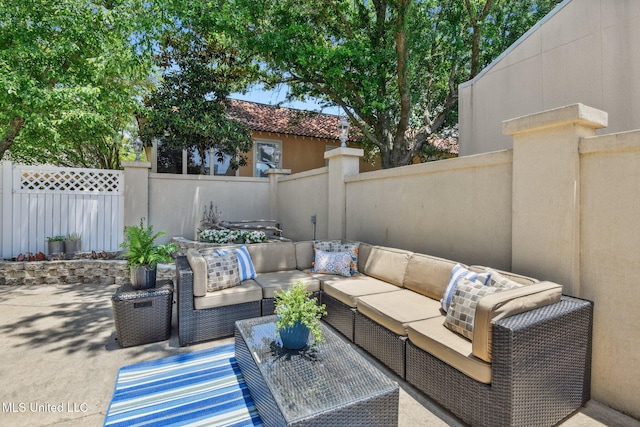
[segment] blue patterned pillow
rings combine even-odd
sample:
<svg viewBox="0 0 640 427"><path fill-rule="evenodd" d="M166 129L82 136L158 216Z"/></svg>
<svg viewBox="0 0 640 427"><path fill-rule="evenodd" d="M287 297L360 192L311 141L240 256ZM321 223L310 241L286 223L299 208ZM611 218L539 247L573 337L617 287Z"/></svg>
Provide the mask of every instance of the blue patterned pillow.
<svg viewBox="0 0 640 427"><path fill-rule="evenodd" d="M350 252L329 252L320 250L316 250L315 255L316 255L315 264L312 270L313 273L334 274L349 277L351 276L350 267L352 260Z"/></svg>
<svg viewBox="0 0 640 427"><path fill-rule="evenodd" d="M216 254L223 255L229 252L235 252L237 256L240 275L240 280L242 281L256 278L256 271L249 253L245 245L244 246L230 250L216 250Z"/></svg>
<svg viewBox="0 0 640 427"><path fill-rule="evenodd" d="M456 264L452 270L449 282L441 300L440 300L442 311L447 312L450 306L456 288L461 278L465 278L471 282L475 282L485 287L491 275L490 273L483 273L479 274L471 271L465 268L460 264Z"/></svg>
<svg viewBox="0 0 640 427"><path fill-rule="evenodd" d="M350 274L354 275L358 272L357 267L358 261L359 243L353 242L355 243L331 243L330 248L330 252L349 252L351 255Z"/></svg>

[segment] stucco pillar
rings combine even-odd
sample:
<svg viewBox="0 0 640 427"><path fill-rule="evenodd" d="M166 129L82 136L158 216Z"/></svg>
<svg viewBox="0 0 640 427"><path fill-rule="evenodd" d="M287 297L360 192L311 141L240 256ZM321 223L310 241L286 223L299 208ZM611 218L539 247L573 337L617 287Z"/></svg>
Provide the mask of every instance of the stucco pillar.
<svg viewBox="0 0 640 427"><path fill-rule="evenodd" d="M564 293L576 296L580 295L580 178L579 143L581 138L593 136L596 130L607 126L608 113L580 104L579 103L503 122L503 133L513 137L512 225L512 271L556 282L562 285Z"/></svg>
<svg viewBox="0 0 640 427"><path fill-rule="evenodd" d="M278 181L281 176L291 175L291 169L269 169L265 172L269 179L269 219L279 221L279 210L278 189Z"/></svg>
<svg viewBox="0 0 640 427"><path fill-rule="evenodd" d="M359 164L360 158L364 156L364 151L361 149L342 147L326 151L323 157L329 161L328 171L328 239L344 239L346 236L346 195L345 176L352 175L359 173Z"/></svg>
<svg viewBox="0 0 640 427"><path fill-rule="evenodd" d="M123 162L125 186L124 193L124 226L136 226L140 223L140 218L145 218L145 225L149 225L149 169L151 166L151 162Z"/></svg>

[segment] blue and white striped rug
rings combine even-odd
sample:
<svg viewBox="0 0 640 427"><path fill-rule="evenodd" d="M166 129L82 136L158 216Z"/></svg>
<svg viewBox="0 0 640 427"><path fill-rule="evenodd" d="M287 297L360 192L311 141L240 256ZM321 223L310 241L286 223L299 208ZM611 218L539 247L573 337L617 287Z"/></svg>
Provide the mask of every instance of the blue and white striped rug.
<svg viewBox="0 0 640 427"><path fill-rule="evenodd" d="M112 400L105 418L104 426L172 425L180 426L262 426L261 421L235 359L234 343L209 349L183 354L123 367L119 370Z"/></svg>

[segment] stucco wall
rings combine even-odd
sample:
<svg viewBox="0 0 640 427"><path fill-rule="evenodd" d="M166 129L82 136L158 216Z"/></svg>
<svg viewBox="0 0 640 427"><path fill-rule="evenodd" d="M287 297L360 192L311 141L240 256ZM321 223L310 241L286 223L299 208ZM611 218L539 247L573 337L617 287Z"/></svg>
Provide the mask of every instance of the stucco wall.
<svg viewBox="0 0 640 427"><path fill-rule="evenodd" d="M194 239L196 230L199 226L205 208L212 202L222 213L222 218L226 220L246 220L265 219L269 217L268 203L269 183L267 179L262 178L216 177L197 175L152 174L149 178L149 223L154 225L154 230L167 230L167 235L158 240L167 243L171 237L178 236Z"/></svg>
<svg viewBox="0 0 640 427"><path fill-rule="evenodd" d="M281 177L278 184L279 220L283 229L283 235L293 240L309 240L313 238L313 225L311 221L311 216L316 214L316 239L327 239L328 220L327 216L328 174L327 168L325 167L286 177Z"/></svg>
<svg viewBox="0 0 640 427"><path fill-rule="evenodd" d="M459 87L460 156L511 148L511 138L501 134L501 122L508 119L579 102L609 112L610 118L607 134L640 128L640 97L635 96L640 90L640 0L566 0L473 80Z"/></svg>
<svg viewBox="0 0 640 427"><path fill-rule="evenodd" d="M468 264L481 264L509 270L511 265L511 168L512 154L509 150L475 156L456 158L381 171L369 172L347 177L347 238L386 246L397 247L451 259Z"/></svg>
<svg viewBox="0 0 640 427"><path fill-rule="evenodd" d="M580 146L581 160L581 269L580 296L594 301L594 327L592 389L593 398L607 405L640 419L640 337L638 330L640 319L640 286L637 277L638 256L640 252L640 222L637 217L640 210L640 131L596 137L583 140Z"/></svg>

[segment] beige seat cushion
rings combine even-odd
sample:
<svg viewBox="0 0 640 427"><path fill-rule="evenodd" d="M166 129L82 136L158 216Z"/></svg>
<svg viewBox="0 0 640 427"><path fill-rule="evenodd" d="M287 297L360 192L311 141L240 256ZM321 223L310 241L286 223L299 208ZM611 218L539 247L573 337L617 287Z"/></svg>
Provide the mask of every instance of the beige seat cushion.
<svg viewBox="0 0 640 427"><path fill-rule="evenodd" d="M492 329L494 321L545 306L559 301L562 293L562 287L556 283L548 282L541 282L535 284L502 291L484 297L479 300L475 311L473 339L473 354L477 357L488 362L492 361Z"/></svg>
<svg viewBox="0 0 640 427"><path fill-rule="evenodd" d="M453 267L457 264L457 262L422 254L413 253L409 260L404 281L404 287L431 298L438 300L442 297L448 285Z"/></svg>
<svg viewBox="0 0 640 427"><path fill-rule="evenodd" d="M234 287L207 293L203 296L194 298L194 305L196 309L202 309L215 308L262 300L262 296L263 292L261 287L253 280L245 280L239 285Z"/></svg>
<svg viewBox="0 0 640 427"><path fill-rule="evenodd" d="M371 249L365 266L364 273L369 276L379 279L402 288L409 258L412 252L399 249L376 246Z"/></svg>
<svg viewBox="0 0 640 427"><path fill-rule="evenodd" d="M330 296L353 308L355 308L359 298L366 295L391 292L401 290L396 286L388 283L362 274L358 274L350 277L346 277L334 275L323 275L320 279L322 282L322 288L325 293Z"/></svg>
<svg viewBox="0 0 640 427"><path fill-rule="evenodd" d="M296 253L296 245L292 242L274 242L272 243L262 243L246 245L254 266L256 273L266 273L278 271L296 270L297 266Z"/></svg>
<svg viewBox="0 0 640 427"><path fill-rule="evenodd" d="M418 347L434 356L470 377L482 383L491 384L492 373L491 364L484 361L476 357L472 353L472 345L470 341L451 331L443 326L444 316L440 316L408 324L408 337L410 341Z"/></svg>
<svg viewBox="0 0 640 427"><path fill-rule="evenodd" d="M320 290L320 284L319 280L299 270L291 270L287 271L282 271L258 274L255 280L263 290L263 298L274 298L276 292L286 289L292 286L297 282L304 282L307 286L307 290L311 292L315 292Z"/></svg>
<svg viewBox="0 0 640 427"><path fill-rule="evenodd" d="M394 292L364 296L358 299L357 310L362 314L398 335L403 336L407 336L407 324L416 321L433 317L441 317L440 302L405 289L401 289Z"/></svg>

